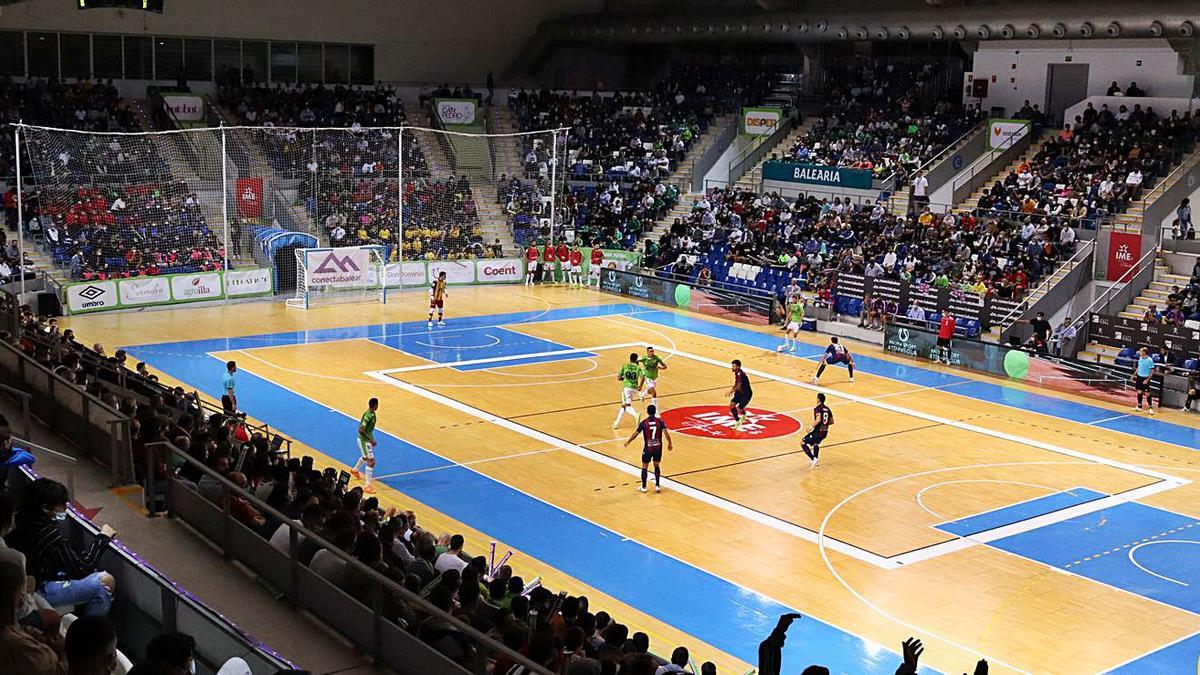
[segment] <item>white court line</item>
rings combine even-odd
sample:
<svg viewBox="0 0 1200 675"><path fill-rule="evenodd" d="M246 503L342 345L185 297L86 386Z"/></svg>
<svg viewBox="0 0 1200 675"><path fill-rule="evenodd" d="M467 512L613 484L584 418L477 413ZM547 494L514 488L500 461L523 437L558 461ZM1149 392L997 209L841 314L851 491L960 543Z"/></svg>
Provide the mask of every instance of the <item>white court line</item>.
<svg viewBox="0 0 1200 675"><path fill-rule="evenodd" d="M621 473L639 478L641 473L640 467L630 465L606 455L528 427L437 393L397 379L382 371L368 371L363 374L395 387L533 439L598 463ZM813 543L818 542L815 532L777 518L664 477L661 482L668 489L744 518ZM833 540L828 546L844 554L885 569L896 569L899 565L878 554ZM599 351L600 348L593 347L584 351Z"/></svg>
<svg viewBox="0 0 1200 675"><path fill-rule="evenodd" d="M449 463L445 465L383 475L373 476L374 480L380 480L384 479L439 471L452 468L463 467L504 460L553 452L557 452L560 448L553 447L536 450L494 457L490 457L476 460L458 463Z"/></svg>
<svg viewBox="0 0 1200 675"><path fill-rule="evenodd" d="M1167 644L1156 646L1125 661L1104 669L1100 672L1106 673L1110 673L1144 658L1159 651L1164 650L1191 639L1200 636L1200 632L1196 632L1184 636Z"/></svg>
<svg viewBox="0 0 1200 675"><path fill-rule="evenodd" d="M1047 490L1051 494L1061 492L1071 494L1073 490L1083 489L1078 486L1065 490L1049 486L1024 482L1001 479L961 479L959 480L945 481L928 485L916 493L916 501L919 507L935 517L945 519L944 515L936 512L926 506L923 501L924 494L932 489L946 485L974 483L1009 484L1031 487ZM1040 499L1047 495L1041 495L1024 500L1007 504L980 512L945 521L932 526L936 528L941 525L957 522L970 518L976 517Z"/></svg>
<svg viewBox="0 0 1200 675"><path fill-rule="evenodd" d="M443 362L380 370L363 373L373 377L377 374L385 376L393 374L447 368L495 363L551 356L556 356L639 346L641 343L620 343L588 348L576 348L510 355L450 362Z"/></svg>
<svg viewBox="0 0 1200 675"><path fill-rule="evenodd" d="M1191 586L1188 583L1156 573L1137 562L1133 554L1139 549L1146 546L1169 543L1182 544L1200 545L1200 541L1191 540L1169 539L1165 540L1157 540L1142 542L1132 547L1127 554L1129 561L1134 564L1137 568L1146 573L1163 580L1186 587Z"/></svg>
<svg viewBox="0 0 1200 675"><path fill-rule="evenodd" d="M1087 423L1087 425L1095 425L1131 416L1129 413L1125 413Z"/></svg>

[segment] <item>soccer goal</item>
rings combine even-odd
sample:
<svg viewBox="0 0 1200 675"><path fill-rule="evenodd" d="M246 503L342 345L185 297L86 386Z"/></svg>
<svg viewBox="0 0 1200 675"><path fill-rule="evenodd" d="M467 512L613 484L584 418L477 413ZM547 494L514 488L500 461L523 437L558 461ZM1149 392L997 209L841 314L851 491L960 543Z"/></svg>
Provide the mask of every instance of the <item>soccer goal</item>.
<svg viewBox="0 0 1200 675"><path fill-rule="evenodd" d="M343 302L379 302L386 305L388 293L387 267L384 247L372 245L331 248L303 248L295 250L297 262L296 296L287 300L288 307L307 309ZM395 285L400 285L397 278Z"/></svg>

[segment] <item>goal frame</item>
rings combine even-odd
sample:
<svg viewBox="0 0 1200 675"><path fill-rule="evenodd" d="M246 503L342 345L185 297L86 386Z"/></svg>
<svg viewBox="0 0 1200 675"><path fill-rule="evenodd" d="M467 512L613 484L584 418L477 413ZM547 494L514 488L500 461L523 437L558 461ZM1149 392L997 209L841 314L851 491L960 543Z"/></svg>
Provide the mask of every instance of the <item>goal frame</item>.
<svg viewBox="0 0 1200 675"><path fill-rule="evenodd" d="M293 297L286 300L287 307L306 310L335 303L339 300L347 303L377 301L381 304L386 304L388 299L387 276L387 248L378 244L341 247L315 247L295 249L296 261L296 291ZM366 251L370 257L369 268L363 271L369 275L374 271L374 282L361 285L352 285L340 286L333 284L312 284L310 280L309 256L313 254L329 253L334 254L339 251ZM318 301L328 299L325 303Z"/></svg>

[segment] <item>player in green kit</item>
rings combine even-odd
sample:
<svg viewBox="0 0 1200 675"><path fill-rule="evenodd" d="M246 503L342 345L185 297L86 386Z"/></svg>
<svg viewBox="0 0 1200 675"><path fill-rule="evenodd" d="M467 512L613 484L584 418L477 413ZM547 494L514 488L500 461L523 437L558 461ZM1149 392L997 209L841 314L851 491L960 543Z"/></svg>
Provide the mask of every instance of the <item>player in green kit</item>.
<svg viewBox="0 0 1200 675"><path fill-rule="evenodd" d="M795 351L795 347L798 341L798 337L805 314L803 297L797 294L788 308L789 321L786 327L786 335L784 343L777 348L777 352L782 352L787 351L791 353Z"/></svg>
<svg viewBox="0 0 1200 675"><path fill-rule="evenodd" d="M362 414L358 430L357 443L361 455L351 473L356 478L364 478L359 469L365 464L365 484L364 493L373 494L377 491L371 484L373 471L376 462L374 454L376 443L374 436L374 431L377 419L376 414L379 402L377 398L371 398L368 403L368 409Z"/></svg>
<svg viewBox="0 0 1200 675"><path fill-rule="evenodd" d="M637 353L631 353L627 364L623 365L616 378L622 383L622 393L621 406L618 411L616 419L612 425L613 429L617 429L624 415L628 414L633 417L636 424L639 419L640 415L632 406L633 395L638 392L642 384L642 371L638 364L639 359Z"/></svg>
<svg viewBox="0 0 1200 675"><path fill-rule="evenodd" d="M656 355L654 347L646 346L646 356L640 359L639 363L644 379L643 389L640 398L643 402L648 394L651 398L651 405L658 406L656 384L660 371L668 368L664 360Z"/></svg>

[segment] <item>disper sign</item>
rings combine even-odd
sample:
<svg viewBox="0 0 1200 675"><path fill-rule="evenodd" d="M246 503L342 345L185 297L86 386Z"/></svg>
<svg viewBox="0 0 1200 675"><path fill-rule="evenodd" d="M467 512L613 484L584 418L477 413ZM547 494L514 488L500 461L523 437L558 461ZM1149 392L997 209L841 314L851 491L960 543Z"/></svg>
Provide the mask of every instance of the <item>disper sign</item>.
<svg viewBox="0 0 1200 675"><path fill-rule="evenodd" d="M743 107L743 126L742 133L746 135L770 135L778 129L783 113L781 108L757 107Z"/></svg>
<svg viewBox="0 0 1200 675"><path fill-rule="evenodd" d="M439 120L445 125L474 125L476 121L476 110L477 102L473 99L451 99L439 98L434 101L435 109Z"/></svg>

